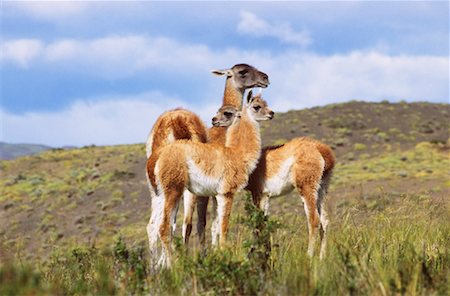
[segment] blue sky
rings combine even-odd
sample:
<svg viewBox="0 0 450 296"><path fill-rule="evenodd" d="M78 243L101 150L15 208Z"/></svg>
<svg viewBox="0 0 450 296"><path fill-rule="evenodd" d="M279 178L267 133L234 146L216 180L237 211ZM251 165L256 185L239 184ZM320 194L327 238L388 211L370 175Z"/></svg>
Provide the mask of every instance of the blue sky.
<svg viewBox="0 0 450 296"><path fill-rule="evenodd" d="M239 62L252 64L269 75L272 84L262 93L276 112L356 99L370 101L390 100L449 102L449 2L416 1L294 2L78 2L21 2L3 1L1 8L1 70L0 141L45 144L53 146L95 144L99 145L144 142L156 117L166 110L182 106L197 112L207 123L220 105L225 80L211 75L209 70L230 67Z"/></svg>

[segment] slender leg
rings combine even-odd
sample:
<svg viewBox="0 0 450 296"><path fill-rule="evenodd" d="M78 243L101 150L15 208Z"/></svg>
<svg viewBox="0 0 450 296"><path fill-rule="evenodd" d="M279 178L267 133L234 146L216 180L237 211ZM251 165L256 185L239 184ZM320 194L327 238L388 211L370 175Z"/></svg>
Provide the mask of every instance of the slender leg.
<svg viewBox="0 0 450 296"><path fill-rule="evenodd" d="M327 229L329 222L327 213L325 209L325 205L324 205L330 181L331 181L332 173L331 171L324 173L322 177L321 184L318 194L318 209L320 217L320 259L324 258L326 253L327 237Z"/></svg>
<svg viewBox="0 0 450 296"><path fill-rule="evenodd" d="M171 227L171 231L172 237L175 233L176 229L177 226L176 223L177 217L176 217L178 212L179 206L179 200L178 200L175 205L175 207L171 213L170 220Z"/></svg>
<svg viewBox="0 0 450 296"><path fill-rule="evenodd" d="M154 270L156 257L158 256L157 243L158 236L156 230L155 232L156 225L151 217L148 224L146 228L148 237L149 248L150 260L150 266L152 270L153 268Z"/></svg>
<svg viewBox="0 0 450 296"><path fill-rule="evenodd" d="M318 210L316 205L317 197L317 193L316 189L311 186L304 186L302 190L298 190L303 199L305 212L307 217L309 234L308 254L311 258L314 254L315 245L318 232L319 224L319 215Z"/></svg>
<svg viewBox="0 0 450 296"><path fill-rule="evenodd" d="M326 252L327 238L327 227L329 223L328 216L325 210L323 205L322 204L320 215L320 259L322 260L325 256Z"/></svg>
<svg viewBox="0 0 450 296"><path fill-rule="evenodd" d="M212 198L213 204L213 211L212 209L213 217L213 221L211 227L212 240L212 244L213 246L217 246L218 242L219 232L219 217L217 213L218 204L217 199L218 198L217 196Z"/></svg>
<svg viewBox="0 0 450 296"><path fill-rule="evenodd" d="M269 215L269 207L270 205L269 200L270 198L268 194L263 194L261 199L260 200L259 204L259 208L264 211L264 213L266 216Z"/></svg>
<svg viewBox="0 0 450 296"><path fill-rule="evenodd" d="M260 208L261 204L262 194L258 192L255 192L251 191L251 194L253 203L255 206Z"/></svg>
<svg viewBox="0 0 450 296"><path fill-rule="evenodd" d="M170 218L174 211L177 203L180 199L183 192L183 189L179 192L174 189L172 190L168 190L165 193L164 205L162 213L161 221L159 229L159 235L162 245L162 250L163 252L160 261L160 266L171 268L171 246L170 244L172 235L170 229Z"/></svg>
<svg viewBox="0 0 450 296"><path fill-rule="evenodd" d="M188 245L189 239L192 229L192 218L194 210L194 207L196 203L196 196L187 190L185 190L184 193L184 218L182 230L182 234L184 241L185 245Z"/></svg>
<svg viewBox="0 0 450 296"><path fill-rule="evenodd" d="M197 214L198 218L197 223L197 232L201 249L205 249L205 237L206 223L207 209L208 205L209 197L202 197L198 196L197 199Z"/></svg>
<svg viewBox="0 0 450 296"><path fill-rule="evenodd" d="M171 239L170 224L168 217L170 216L171 209L168 208L170 207L165 206L161 224L159 230L159 234L162 245L162 255L159 261L159 265L162 267L169 267L170 269L171 263L171 248L170 243Z"/></svg>
<svg viewBox="0 0 450 296"><path fill-rule="evenodd" d="M155 268L156 260L159 252L157 247L158 235L158 231L162 222L161 218L163 213L164 203L164 198L163 194L158 196L153 196L151 202L151 214L149 222L147 226L147 231L149 244L150 260L151 268Z"/></svg>
<svg viewBox="0 0 450 296"><path fill-rule="evenodd" d="M228 232L229 220L231 212L233 199L233 193L228 193L224 195L217 195L217 207L219 238L219 247L224 247L225 245L227 234Z"/></svg>

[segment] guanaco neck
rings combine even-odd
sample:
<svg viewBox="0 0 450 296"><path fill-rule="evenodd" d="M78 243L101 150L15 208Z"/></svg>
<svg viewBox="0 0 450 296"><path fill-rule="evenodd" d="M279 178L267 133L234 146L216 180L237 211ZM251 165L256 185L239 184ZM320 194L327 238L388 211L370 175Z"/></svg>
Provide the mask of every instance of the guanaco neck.
<svg viewBox="0 0 450 296"><path fill-rule="evenodd" d="M213 143L220 144L220 145L225 146L226 138L226 132L228 127L218 127L214 126L208 129L208 141L209 143Z"/></svg>
<svg viewBox="0 0 450 296"><path fill-rule="evenodd" d="M240 90L235 87L235 83L232 77L230 75L226 80L225 90L224 91L223 102L222 106L229 105L233 106L240 110L241 108L244 91ZM211 127L208 131L209 142L225 145L226 141L226 132L228 128L224 127Z"/></svg>
<svg viewBox="0 0 450 296"><path fill-rule="evenodd" d="M261 140L260 136L259 123L257 122L247 114L247 109L244 107L241 117L238 122L234 123L227 129L225 146L230 151L239 157L240 163L247 169L249 174L254 169L261 153Z"/></svg>
<svg viewBox="0 0 450 296"><path fill-rule="evenodd" d="M223 99L223 103L222 106L229 105L236 107L237 109L241 109L242 100L244 92L244 91L236 89L235 84L233 77L229 76L231 77L227 77L226 82Z"/></svg>

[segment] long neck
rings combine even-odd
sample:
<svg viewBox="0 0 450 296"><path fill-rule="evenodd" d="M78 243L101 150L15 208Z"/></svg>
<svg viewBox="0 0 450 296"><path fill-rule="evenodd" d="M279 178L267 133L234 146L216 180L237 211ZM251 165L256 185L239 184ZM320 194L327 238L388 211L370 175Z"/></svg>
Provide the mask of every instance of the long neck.
<svg viewBox="0 0 450 296"><path fill-rule="evenodd" d="M223 106L226 105L231 105L239 109L241 109L242 100L243 96L243 92L240 90L236 89L234 81L232 77L227 77L226 82L224 93L223 102Z"/></svg>
<svg viewBox="0 0 450 296"><path fill-rule="evenodd" d="M232 125L227 129L225 146L238 155L242 162L247 167L248 173L251 173L255 168L261 153L261 142L259 124L253 119L248 116L246 108L242 111L242 116L238 122Z"/></svg>
<svg viewBox="0 0 450 296"><path fill-rule="evenodd" d="M219 144L223 146L225 146L226 141L226 137L227 127L216 127L214 126L208 129L208 142L211 143Z"/></svg>

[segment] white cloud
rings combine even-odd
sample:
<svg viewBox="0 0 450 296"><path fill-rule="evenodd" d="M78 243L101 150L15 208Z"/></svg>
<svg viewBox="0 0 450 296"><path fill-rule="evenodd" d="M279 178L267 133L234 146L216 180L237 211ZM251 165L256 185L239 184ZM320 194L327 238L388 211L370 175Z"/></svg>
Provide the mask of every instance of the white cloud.
<svg viewBox="0 0 450 296"><path fill-rule="evenodd" d="M238 32L249 35L254 36L260 36L258 37L267 36L272 37L278 39L283 42L288 43L295 44L300 46L305 47L311 44L312 40L308 31L304 29L299 32L293 30L289 23L285 23L271 24L252 13L247 11L241 11L240 16L240 21L238 25Z"/></svg>
<svg viewBox="0 0 450 296"><path fill-rule="evenodd" d="M138 96L120 97L108 97L80 100L68 109L50 113L35 112L17 115L4 111L0 112L4 130L3 141L44 143L57 146L62 145L109 144L143 142L155 118L165 110L180 106L199 111L204 120L209 121L218 106L223 92L224 78L215 78L208 73L211 68L231 66L236 63L245 62L256 66L270 76L271 86L262 92L274 111L284 111L354 99L375 101L384 99L413 101L422 100L440 102L449 100L449 57L418 55L392 55L375 51L355 51L350 53L327 56L295 50L274 54L264 51L248 51L232 48L213 50L202 44L184 44L168 38L155 38L136 36L112 36L96 39L79 41L74 39L58 40L47 44L38 40L14 40L4 43L7 48L34 48L31 52L9 49L1 59L13 61L22 66L32 65L33 61L46 65L64 65L64 71L77 71L83 67L87 74L113 78L128 77L134 75L157 75L162 72L170 72L175 80L193 78L202 82L196 92L201 94L193 104L192 93L185 93L183 89L171 89L170 93L177 93L187 101L160 95L170 90L162 88L160 93L150 92Z"/></svg>
<svg viewBox="0 0 450 296"><path fill-rule="evenodd" d="M89 3L84 1L13 1L3 4L23 12L27 15L34 18L39 19L51 21L67 21L72 18L80 16L85 13L89 6Z"/></svg>
<svg viewBox="0 0 450 296"><path fill-rule="evenodd" d="M441 57L418 56L389 56L374 52L355 52L347 55L323 56L311 54L288 53L282 56L247 55L248 60L270 74L271 85L262 93L274 111L282 111L346 101L352 99L378 101L383 99L415 101L419 100L438 101L449 100L449 59ZM17 115L0 110L3 129L1 141L16 142L41 143L56 146L68 145L111 144L144 142L151 127L158 116L163 112L180 106L195 111L207 124L220 104L223 84L223 79L213 78L205 81L205 92L201 102L193 103L154 92L145 93L137 96L119 97L106 96L99 98L80 100L65 110L53 112L35 112ZM235 52L230 52L230 56L238 57Z"/></svg>
<svg viewBox="0 0 450 296"><path fill-rule="evenodd" d="M117 79L142 75L158 75L158 73L171 73L176 80L195 77L199 80L206 78L211 68L231 66L241 62L252 64L269 74L272 86L266 91L282 103L276 106L283 110L296 106L288 107L289 98L293 95L302 98L300 107L342 100L357 99L371 100L385 98L441 101L448 97L449 63L448 57L420 55L392 55L377 51L355 51L350 53L327 56L301 51L292 50L274 54L263 51L228 48L221 50L213 50L202 44L181 43L173 39L138 35L119 35L86 40L65 39L47 43L33 39L10 40L4 43L5 50L2 57L4 61L12 61L23 67L39 62L47 67L54 67L69 72L109 79ZM204 84L206 90L211 90L211 79ZM204 101L211 96L205 93Z"/></svg>
<svg viewBox="0 0 450 296"><path fill-rule="evenodd" d="M91 144L104 145L145 142L147 136L156 118L165 111L179 107L188 107L188 104L178 99L169 97L157 92L150 92L135 96L123 97L111 97L95 98L95 101L85 100L79 100L64 110L53 112L32 112L21 115L13 114L0 109L0 114L2 130L1 141L16 143L42 143L56 147L67 145L87 145ZM197 113L207 123L212 116L215 106L203 106Z"/></svg>
<svg viewBox="0 0 450 296"><path fill-rule="evenodd" d="M67 71L80 72L87 75L111 79L123 78L131 76L142 71L158 69L169 72L173 71L177 72L183 68L186 73L211 65L216 55L206 45L196 44L182 44L172 39L160 37L151 37L140 35L120 35L103 37L95 39L82 40L74 39L64 39L46 43L42 41L31 39L7 40L2 45L3 51L2 60L16 63L23 67L35 62L44 62L47 67L62 67Z"/></svg>
<svg viewBox="0 0 450 296"><path fill-rule="evenodd" d="M142 36L109 36L101 38L88 40L65 39L53 42L48 44L42 58L50 64L57 66L62 64L71 71L80 72L89 75L99 76L110 79L127 77L136 73L140 68L141 60L154 48L153 40Z"/></svg>
<svg viewBox="0 0 450 296"><path fill-rule="evenodd" d="M42 53L43 49L43 44L40 40L34 39L18 39L8 42L2 42L0 53L0 61L10 61L18 65L23 68L27 68L30 62Z"/></svg>
<svg viewBox="0 0 450 296"><path fill-rule="evenodd" d="M274 110L285 110L337 102L344 102L352 99L374 101L378 101L383 99L415 101L422 100L441 102L448 100L449 96L449 61L448 57L428 56L392 56L375 52L363 52L358 51L347 54L328 56L322 56L314 54L287 53L274 59L274 63L265 69L270 75L272 84L268 92L274 100Z"/></svg>

